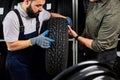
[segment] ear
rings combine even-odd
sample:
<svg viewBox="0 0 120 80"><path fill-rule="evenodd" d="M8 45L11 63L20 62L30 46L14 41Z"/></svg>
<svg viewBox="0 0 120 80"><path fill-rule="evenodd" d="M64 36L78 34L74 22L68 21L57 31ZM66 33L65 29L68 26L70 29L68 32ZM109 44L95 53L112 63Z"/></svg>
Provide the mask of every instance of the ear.
<svg viewBox="0 0 120 80"><path fill-rule="evenodd" d="M25 4L28 5L30 4L30 0L24 0Z"/></svg>

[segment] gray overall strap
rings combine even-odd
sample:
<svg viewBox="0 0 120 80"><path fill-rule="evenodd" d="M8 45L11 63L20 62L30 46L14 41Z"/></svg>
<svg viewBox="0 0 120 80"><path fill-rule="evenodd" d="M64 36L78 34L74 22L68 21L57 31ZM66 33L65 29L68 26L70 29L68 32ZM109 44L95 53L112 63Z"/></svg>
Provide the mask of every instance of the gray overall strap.
<svg viewBox="0 0 120 80"><path fill-rule="evenodd" d="M20 32L24 32L24 27L23 22L21 18L20 14L17 9L12 10L17 14L19 20L20 26ZM39 19L38 21L38 17L36 17L36 31L38 31L40 24Z"/></svg>

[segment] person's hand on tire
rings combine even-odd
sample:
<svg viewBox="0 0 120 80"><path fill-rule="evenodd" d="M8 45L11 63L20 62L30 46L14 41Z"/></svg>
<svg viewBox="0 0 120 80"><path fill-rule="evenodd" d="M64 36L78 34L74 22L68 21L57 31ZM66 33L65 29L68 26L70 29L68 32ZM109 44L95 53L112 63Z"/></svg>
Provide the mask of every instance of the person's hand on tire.
<svg viewBox="0 0 120 80"><path fill-rule="evenodd" d="M32 46L33 45L37 45L43 48L50 48L51 43L55 42L53 41L55 40L47 37L46 36L49 32L49 30L44 31L41 35L40 35L36 37L30 39L31 45Z"/></svg>

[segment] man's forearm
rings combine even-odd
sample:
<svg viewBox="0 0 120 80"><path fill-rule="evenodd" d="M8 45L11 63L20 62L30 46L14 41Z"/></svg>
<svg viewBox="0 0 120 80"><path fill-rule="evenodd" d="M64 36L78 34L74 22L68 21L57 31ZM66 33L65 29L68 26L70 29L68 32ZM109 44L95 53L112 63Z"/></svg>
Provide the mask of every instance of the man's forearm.
<svg viewBox="0 0 120 80"><path fill-rule="evenodd" d="M11 42L6 42L8 50L13 51L24 49L30 46L30 40L21 40L17 41Z"/></svg>
<svg viewBox="0 0 120 80"><path fill-rule="evenodd" d="M91 49L92 49L92 42L93 40L92 39L88 39L81 36L78 37L78 41L79 41L85 45L87 47Z"/></svg>
<svg viewBox="0 0 120 80"><path fill-rule="evenodd" d="M57 17L66 18L66 16L64 16L58 13L51 13L51 17Z"/></svg>

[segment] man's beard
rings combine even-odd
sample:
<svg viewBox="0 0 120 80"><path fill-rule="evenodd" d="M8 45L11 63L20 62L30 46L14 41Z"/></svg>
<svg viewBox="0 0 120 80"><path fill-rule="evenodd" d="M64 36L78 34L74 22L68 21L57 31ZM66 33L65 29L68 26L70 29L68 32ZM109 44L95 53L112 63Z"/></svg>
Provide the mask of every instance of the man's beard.
<svg viewBox="0 0 120 80"><path fill-rule="evenodd" d="M28 7L27 7L26 11L28 15L30 18L34 18L38 16L38 14L35 14L33 10L32 9L31 5Z"/></svg>

